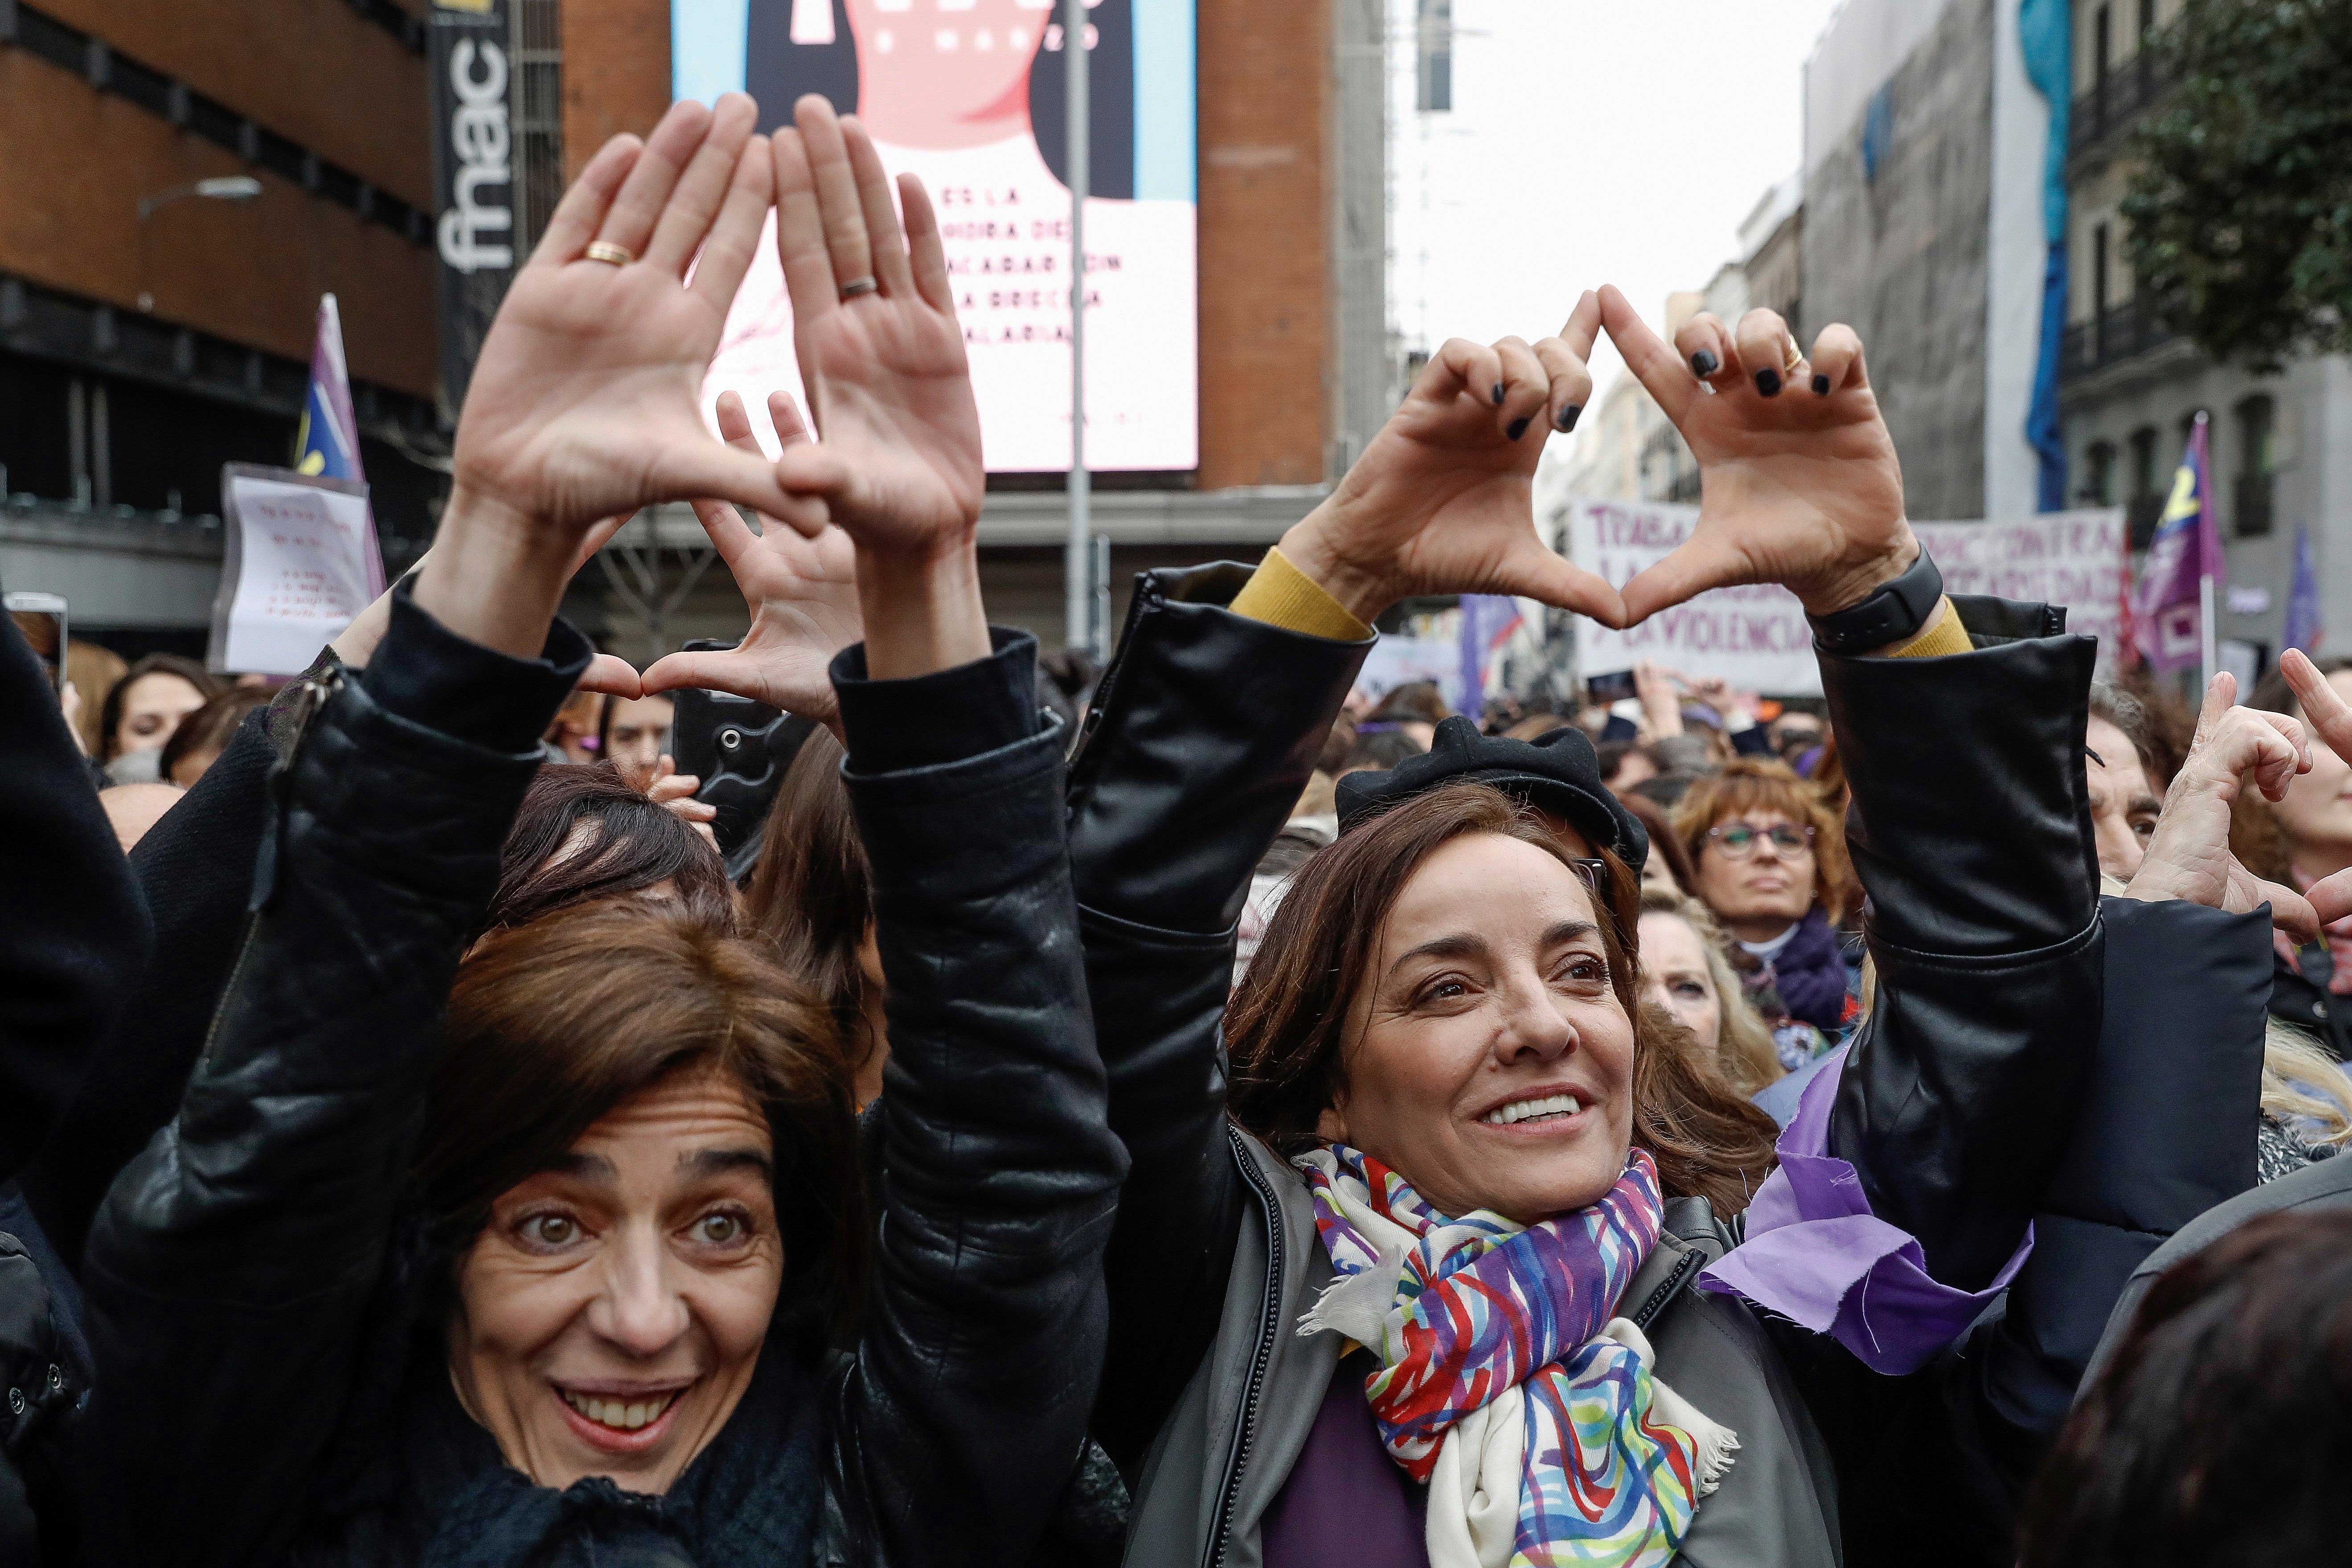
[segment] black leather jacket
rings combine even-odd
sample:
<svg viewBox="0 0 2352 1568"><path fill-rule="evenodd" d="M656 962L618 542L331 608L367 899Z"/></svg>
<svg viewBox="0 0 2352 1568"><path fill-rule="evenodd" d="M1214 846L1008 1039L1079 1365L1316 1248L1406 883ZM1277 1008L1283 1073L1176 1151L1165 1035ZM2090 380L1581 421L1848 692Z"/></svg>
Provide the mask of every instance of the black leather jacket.
<svg viewBox="0 0 2352 1568"><path fill-rule="evenodd" d="M402 1436L366 1426L385 1334L387 1261L439 1013L467 936L495 885L500 840L538 762L536 737L587 658L586 645L559 624L546 662L503 660L452 637L404 602L364 682L332 672L273 790L253 929L176 1119L117 1181L92 1228L83 1267L100 1380L79 1461L99 1563L247 1563L285 1559L373 1563L414 1556L390 1493L323 1485L331 1458ZM850 788L872 852L893 1048L873 1295L859 1337L824 1394L825 1486L839 1553L856 1563L1021 1563L1076 1468L1103 1336L1099 1260L1125 1160L1108 1131L1061 836L1061 736L1034 723L1029 641L1017 637L979 669L1007 690L1021 724L981 750L864 774L852 720ZM891 729L920 730L931 713L919 682L871 683L860 710Z"/></svg>
<svg viewBox="0 0 2352 1568"><path fill-rule="evenodd" d="M2093 647L2042 607L1962 601L1979 653L1944 659L1823 659L1824 679L1857 802L1853 835L1882 977L1876 1012L1848 1064L1832 1122L1832 1152L1857 1163L1876 1213L1917 1236L1935 1275L1964 1289L1982 1287L2015 1249L2063 1155L2098 1030L2103 941L2080 752ZM1222 609L1247 574L1231 566L1147 574L1072 764L1072 855L1111 1097L1111 1120L1134 1160L1107 1262L1112 1335L1095 1430L1130 1475L1201 1362L1224 1310L1227 1271L1250 1200L1226 1134L1221 1018L1230 976L1233 923L1254 866L1296 799L1365 650L1248 622ZM1808 1399L1839 1407L1832 1447L1877 1494L1846 1499L1848 1542L1875 1541L1889 1525L1877 1448L1893 1443L1916 1474L1965 1454L1990 1478L1954 1492L1956 1511L2013 1478L1987 1370L2020 1349L1995 1328L1952 1363L1906 1380L1876 1378L1825 1339L1808 1348Z"/></svg>

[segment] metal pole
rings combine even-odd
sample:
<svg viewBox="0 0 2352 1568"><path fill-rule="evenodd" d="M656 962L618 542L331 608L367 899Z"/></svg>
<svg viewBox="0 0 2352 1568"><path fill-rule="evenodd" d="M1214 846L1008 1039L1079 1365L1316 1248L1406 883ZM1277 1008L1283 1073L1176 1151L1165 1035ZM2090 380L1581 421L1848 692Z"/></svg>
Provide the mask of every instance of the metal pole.
<svg viewBox="0 0 2352 1568"><path fill-rule="evenodd" d="M1071 305L1071 459L1068 476L1068 529L1066 545L1066 647L1076 649L1091 647L1094 605L1089 476L1085 453L1085 369L1084 339L1085 291L1084 205L1090 185L1090 130L1086 0L1063 0L1063 40L1066 81L1066 171L1071 201L1070 235Z"/></svg>

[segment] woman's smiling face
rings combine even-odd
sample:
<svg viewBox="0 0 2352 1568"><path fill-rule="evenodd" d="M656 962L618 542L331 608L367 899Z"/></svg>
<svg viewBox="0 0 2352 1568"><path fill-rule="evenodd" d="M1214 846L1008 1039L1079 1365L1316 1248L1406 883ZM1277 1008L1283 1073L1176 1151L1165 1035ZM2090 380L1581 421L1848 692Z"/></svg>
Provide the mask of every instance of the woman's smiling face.
<svg viewBox="0 0 2352 1568"><path fill-rule="evenodd" d="M1592 1205L1617 1181L1631 1145L1633 1026L1615 991L1591 894L1578 873L1537 846L1494 833L1459 837L1431 854L1402 889L1384 922L1363 983L1349 1004L1343 1087L1318 1129L1325 1139L1348 1143L1394 1169L1441 1211L1455 1216L1484 1207L1526 1224Z"/></svg>
<svg viewBox="0 0 2352 1568"><path fill-rule="evenodd" d="M559 1165L520 1183L495 1201L488 1225L459 1267L459 1306L450 1329L451 1378L467 1410L495 1436L507 1461L541 1486L560 1489L587 1476L606 1476L628 1491L662 1494L729 1420L751 1381L779 1296L784 1264L772 1188L772 1137L761 1110L734 1080L707 1070L677 1074L617 1106L582 1134Z"/></svg>

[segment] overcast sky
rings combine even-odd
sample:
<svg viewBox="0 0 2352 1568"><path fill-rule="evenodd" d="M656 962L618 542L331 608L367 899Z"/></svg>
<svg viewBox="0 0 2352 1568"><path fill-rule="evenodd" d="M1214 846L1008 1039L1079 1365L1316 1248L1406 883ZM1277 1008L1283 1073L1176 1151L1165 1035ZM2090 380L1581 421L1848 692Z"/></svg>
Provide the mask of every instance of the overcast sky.
<svg viewBox="0 0 2352 1568"><path fill-rule="evenodd" d="M1655 326L1668 291L1701 288L1737 248L1737 228L1769 187L1799 165L1802 133L1801 68L1838 0L1453 0L1457 29L1453 115L1414 116L1406 80L1396 143L1393 301L1404 330L1424 329L1432 344L1452 334L1488 340L1514 331L1531 338L1555 331L1582 289L1614 281ZM1598 385L1605 387L1619 366L1604 338L1593 363ZM1430 175L1425 210L1417 177ZM1409 46L1391 55L1409 69Z"/></svg>

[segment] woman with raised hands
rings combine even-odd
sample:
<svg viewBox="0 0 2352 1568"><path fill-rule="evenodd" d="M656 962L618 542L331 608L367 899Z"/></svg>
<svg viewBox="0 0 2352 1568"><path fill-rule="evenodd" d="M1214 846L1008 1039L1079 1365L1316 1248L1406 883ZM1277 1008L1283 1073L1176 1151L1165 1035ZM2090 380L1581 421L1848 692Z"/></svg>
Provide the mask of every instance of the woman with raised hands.
<svg viewBox="0 0 2352 1568"><path fill-rule="evenodd" d="M1852 332L1832 328L1805 357L1768 313L1675 352L1610 289L1583 298L1556 339L1447 344L1339 487L1256 569L1150 574L1072 762L1071 848L1115 1127L1132 1160L1107 1263L1113 1328L1095 1428L1136 1488L1129 1564L1594 1563L2000 1560L2008 1427L1983 1391L2000 1370L2040 1351L2029 1327L1974 1326L2030 1255L2028 1226L2066 1135L2097 1021L2101 942L2078 763L2092 647L2044 607L1946 600L1903 514L1900 474ZM1676 1074L1663 1013L1638 1002L1636 875L1647 844L1612 810L1580 739L1533 759L1479 752L1403 783L1301 871L1228 1009L1222 969L1247 874L1305 779L1383 609L1408 593L1518 592L1616 624L1735 580L1784 583L1812 613L1833 716L1855 773L1856 846L1884 979L1857 1045L1820 1079L1782 1142L1734 1096ZM1537 536L1528 497L1539 427L1570 428L1591 391L1583 361L1602 325L1704 462L1702 521L1684 550L1621 587L1552 557Z"/></svg>
<svg viewBox="0 0 2352 1568"><path fill-rule="evenodd" d="M1106 1124L1061 832L1060 736L1035 711L1030 640L986 627L971 552L982 484L977 426L929 203L908 181L904 235L865 133L812 102L770 143L748 99L675 106L647 139L608 143L569 191L486 340L457 440L456 484L436 547L361 676L333 665L313 679L274 803L251 934L177 1116L108 1194L84 1259L99 1382L82 1455L89 1556L99 1563L559 1564L1029 1562L1077 1467L1103 1334L1099 1257L1124 1160ZM866 639L834 662L852 804L867 831L893 1062L880 1123L879 1223L866 1224L845 1059L827 1012L758 949L693 913L634 900L582 907L466 945L497 880L499 841L537 763L537 735L589 659L585 642L552 616L582 539L601 517L687 497L720 497L814 535L832 520L852 542ZM772 463L709 437L694 395L772 197L821 434L857 467Z"/></svg>

